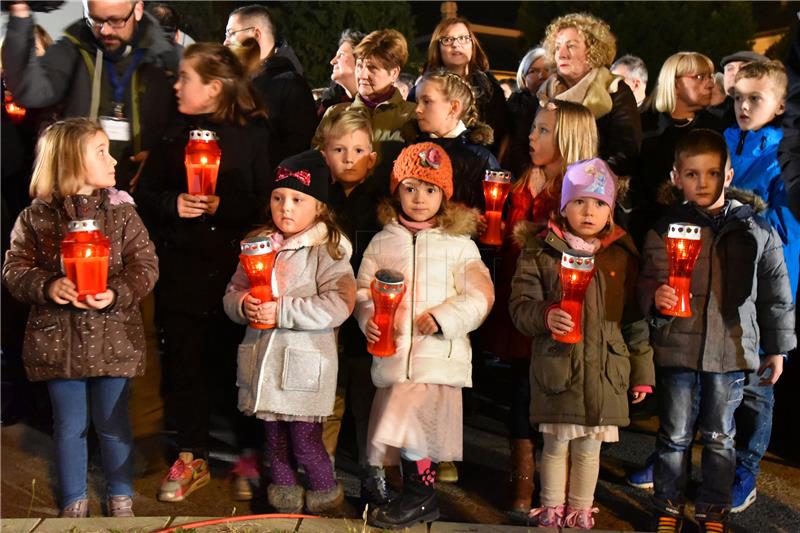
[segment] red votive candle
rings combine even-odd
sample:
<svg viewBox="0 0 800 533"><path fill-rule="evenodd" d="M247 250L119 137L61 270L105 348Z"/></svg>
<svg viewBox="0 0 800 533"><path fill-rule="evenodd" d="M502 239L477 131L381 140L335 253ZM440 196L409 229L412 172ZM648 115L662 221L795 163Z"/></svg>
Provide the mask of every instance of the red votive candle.
<svg viewBox="0 0 800 533"><path fill-rule="evenodd" d="M483 189L485 200L485 212L487 227L485 231L480 238L480 242L491 245L498 245L502 244L503 235L501 229L502 210L511 185L510 180L511 176L510 172L499 170L495 171L487 169L483 183Z"/></svg>
<svg viewBox="0 0 800 533"><path fill-rule="evenodd" d="M574 344L582 341L582 309L586 290L594 274L595 264L594 257L587 253L571 249L563 252L560 270L560 277L562 289L562 297L559 307L570 315L574 324L573 330L564 335L552 334L552 338L560 342L568 344Z"/></svg>
<svg viewBox="0 0 800 533"><path fill-rule="evenodd" d="M368 343L368 350L373 356L386 357L394 355L397 349L394 337L394 320L397 308L403 297L406 290L403 273L392 270L384 269L377 272L371 284L371 292L375 309L372 319L378 326L380 330L380 339L374 343Z"/></svg>
<svg viewBox="0 0 800 533"><path fill-rule="evenodd" d="M665 240L669 266L669 278L668 285L674 289L678 298L678 303L672 308L660 310L661 314L678 317L691 317L691 277L693 269L702 247L701 228L696 225L685 223L669 224L668 234Z"/></svg>
<svg viewBox="0 0 800 533"><path fill-rule="evenodd" d="M68 232L61 244L61 256L65 274L77 287L79 301L85 301L87 295L94 295L106 291L108 274L109 262L110 241L100 230L97 220L89 219L69 221Z"/></svg>
<svg viewBox="0 0 800 533"><path fill-rule="evenodd" d="M190 137L185 149L185 164L187 175L187 185L188 193L194 195L214 195L221 158L221 151L217 142L217 136L213 131L205 130L191 130Z"/></svg>
<svg viewBox="0 0 800 533"><path fill-rule="evenodd" d="M274 300L271 285L272 272L276 255L271 238L260 236L245 238L240 244L241 249L240 262L246 273L251 286L250 295L258 299L263 303ZM250 322L249 326L256 329L272 329L274 325Z"/></svg>

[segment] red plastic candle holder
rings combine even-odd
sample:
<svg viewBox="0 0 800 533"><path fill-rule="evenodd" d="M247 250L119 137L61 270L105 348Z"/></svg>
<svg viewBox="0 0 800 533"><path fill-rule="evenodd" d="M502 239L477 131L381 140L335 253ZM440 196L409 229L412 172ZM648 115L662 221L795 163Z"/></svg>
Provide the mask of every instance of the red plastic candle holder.
<svg viewBox="0 0 800 533"><path fill-rule="evenodd" d="M560 277L562 289L562 297L559 307L571 315L574 326L570 332L564 335L552 334L552 338L560 342L568 344L574 344L582 341L582 312L584 299L587 288L593 277L595 269L595 258L590 254L571 249L563 252L560 270Z"/></svg>
<svg viewBox="0 0 800 533"><path fill-rule="evenodd" d="M406 290L403 273L392 270L384 269L377 272L371 284L371 292L375 309L372 319L378 326L380 330L380 339L374 343L368 343L368 350L373 356L386 357L394 355L397 349L394 337L394 320L397 308L403 297Z"/></svg>
<svg viewBox="0 0 800 533"><path fill-rule="evenodd" d="M480 238L480 242L490 245L501 245L503 239L501 222L503 207L510 189L511 182L510 181L511 176L510 172L499 170L487 170L485 176L483 183L483 189L486 207L485 212L487 227L485 231Z"/></svg>
<svg viewBox="0 0 800 533"><path fill-rule="evenodd" d="M106 291L109 263L110 240L100 232L98 221L91 219L70 221L68 225L68 232L61 244L61 258L65 274L77 287L79 301L85 301L87 295L94 295Z"/></svg>
<svg viewBox="0 0 800 533"><path fill-rule="evenodd" d="M691 317L691 275L702 247L701 228L696 225L684 223L669 224L666 245L669 267L669 278L668 285L674 289L678 298L678 303L672 308L660 310L661 314L678 317Z"/></svg>
<svg viewBox="0 0 800 533"><path fill-rule="evenodd" d="M194 195L214 195L221 158L221 151L217 142L217 136L213 131L205 130L191 130L189 141L185 149L185 164L187 175L187 183L188 193Z"/></svg>
<svg viewBox="0 0 800 533"><path fill-rule="evenodd" d="M5 110L14 124L20 124L23 120L26 114L26 109L19 105L14 102L10 94L6 94L4 98L4 104Z"/></svg>
<svg viewBox="0 0 800 533"><path fill-rule="evenodd" d="M274 299L271 287L272 283L272 274L276 253L273 246L272 240L267 237L258 236L244 239L240 244L241 249L240 262L246 273L251 286L250 295L258 299L263 303ZM274 325L250 322L249 326L256 329L272 329Z"/></svg>

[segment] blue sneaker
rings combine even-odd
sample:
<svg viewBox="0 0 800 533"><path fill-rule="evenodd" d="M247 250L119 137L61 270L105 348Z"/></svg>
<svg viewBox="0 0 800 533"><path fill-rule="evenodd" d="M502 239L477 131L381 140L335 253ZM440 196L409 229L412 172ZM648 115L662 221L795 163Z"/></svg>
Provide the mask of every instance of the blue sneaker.
<svg viewBox="0 0 800 533"><path fill-rule="evenodd" d="M654 453L647 458L644 468L641 469L629 474L626 480L628 484L634 487L642 489L650 489L654 487L653 477L654 473L654 466L656 458L656 454Z"/></svg>
<svg viewBox="0 0 800 533"><path fill-rule="evenodd" d="M756 477L752 472L741 466L737 466L735 476L734 483L732 489L732 502L731 513L737 513L742 512L751 506L755 501L757 496L756 481Z"/></svg>

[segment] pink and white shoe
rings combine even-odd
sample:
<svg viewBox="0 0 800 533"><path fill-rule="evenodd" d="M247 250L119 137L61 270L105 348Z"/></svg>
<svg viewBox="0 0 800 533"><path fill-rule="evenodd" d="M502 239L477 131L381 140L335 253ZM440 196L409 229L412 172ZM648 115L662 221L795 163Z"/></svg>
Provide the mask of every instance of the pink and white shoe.
<svg viewBox="0 0 800 533"><path fill-rule="evenodd" d="M565 512L563 504L558 506L546 506L531 509L528 515L531 518L538 518L537 527L542 528L561 528L564 524L564 514Z"/></svg>
<svg viewBox="0 0 800 533"><path fill-rule="evenodd" d="M581 529L594 529L595 521L592 515L598 513L599 509L595 507L583 509L575 509L570 506L567 508L566 517L564 523L565 527Z"/></svg>

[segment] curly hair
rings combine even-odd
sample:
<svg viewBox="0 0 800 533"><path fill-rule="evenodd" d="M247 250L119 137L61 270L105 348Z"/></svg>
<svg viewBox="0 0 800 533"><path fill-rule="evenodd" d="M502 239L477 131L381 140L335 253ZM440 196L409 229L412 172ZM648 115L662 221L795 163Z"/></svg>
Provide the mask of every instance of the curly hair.
<svg viewBox="0 0 800 533"><path fill-rule="evenodd" d="M616 55L616 38L607 23L601 19L587 13L572 13L554 19L546 28L543 43L543 47L547 50L549 61L553 62L555 55L555 42L557 34L563 29L574 28L584 37L587 49L586 54L588 63L594 68L611 65Z"/></svg>

